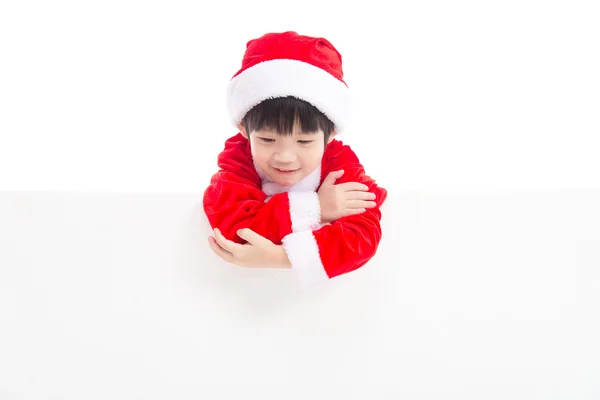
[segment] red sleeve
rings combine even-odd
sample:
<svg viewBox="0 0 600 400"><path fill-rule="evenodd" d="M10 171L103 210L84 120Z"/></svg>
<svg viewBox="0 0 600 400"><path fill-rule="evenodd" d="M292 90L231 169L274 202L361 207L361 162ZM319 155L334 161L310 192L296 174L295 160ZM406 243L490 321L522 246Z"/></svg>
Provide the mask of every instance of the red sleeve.
<svg viewBox="0 0 600 400"><path fill-rule="evenodd" d="M219 171L211 178L211 182L204 194L203 204L206 215L212 228L218 227L225 237L237 243L246 243L237 234L238 229L249 228L264 237L274 242L280 242L282 237L292 232L289 211L289 202L287 193L276 194L267 203L265 193L260 189L231 173L224 171Z"/></svg>
<svg viewBox="0 0 600 400"><path fill-rule="evenodd" d="M329 172L344 169L344 175L335 183L358 182L368 185L369 191L376 194L376 207L369 209L361 214L341 218L316 230L292 233L283 239L283 244L294 269L310 281L329 279L355 270L364 265L375 255L382 237L382 232L380 224L381 216L381 208L387 197L387 190L377 185L376 181L367 175L354 152L347 146L337 142L331 149L331 156L325 158L323 173L324 178Z"/></svg>
<svg viewBox="0 0 600 400"><path fill-rule="evenodd" d="M225 237L238 243L246 243L236 234L239 229L248 228L277 244L281 244L282 238L291 233L314 228L318 226L318 222L320 218L320 207L316 193L280 193L273 196L267 201L267 195L262 191L260 178L253 165L252 159L247 140L239 134L227 141L223 152L219 154L218 159L219 171L212 176L209 184L204 193L203 202L204 211L212 228L218 227Z"/></svg>
<svg viewBox="0 0 600 400"><path fill-rule="evenodd" d="M375 254L382 237L382 230L380 225L381 215L380 208L387 195L386 190L373 184L370 191L377 195L377 206L360 214L342 218L313 232L315 239L317 243L322 264L327 276L331 278L353 271L366 264ZM360 180L361 183L367 184L368 180Z"/></svg>

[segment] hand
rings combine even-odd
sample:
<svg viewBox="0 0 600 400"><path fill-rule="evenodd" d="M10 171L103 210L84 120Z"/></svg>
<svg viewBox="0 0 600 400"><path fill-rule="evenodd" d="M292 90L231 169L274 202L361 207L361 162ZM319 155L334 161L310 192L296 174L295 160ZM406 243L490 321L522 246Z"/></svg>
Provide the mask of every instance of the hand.
<svg viewBox="0 0 600 400"><path fill-rule="evenodd" d="M318 191L318 195L321 207L321 223L329 223L346 216L358 214L365 212L367 208L373 208L377 204L373 201L376 197L375 193L368 192L369 188L365 185L357 182L349 182L335 185L335 181L343 175L344 171L340 170L329 173Z"/></svg>
<svg viewBox="0 0 600 400"><path fill-rule="evenodd" d="M215 237L209 236L209 244L212 250L221 258L226 261L239 266L252 267L270 267L274 268L281 267L287 268L291 267L290 261L281 245L276 245L272 242L249 229L240 229L237 233L239 237L249 242L245 244L239 244L225 238L219 230L215 227L214 232Z"/></svg>

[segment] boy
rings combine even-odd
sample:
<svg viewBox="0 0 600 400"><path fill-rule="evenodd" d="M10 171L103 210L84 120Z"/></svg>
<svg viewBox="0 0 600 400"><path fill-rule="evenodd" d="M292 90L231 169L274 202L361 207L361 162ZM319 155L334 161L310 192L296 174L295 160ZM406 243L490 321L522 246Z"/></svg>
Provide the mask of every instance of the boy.
<svg viewBox="0 0 600 400"><path fill-rule="evenodd" d="M381 239L380 209L388 193L366 174L363 167L350 147L335 139L345 127L349 119L350 99L347 85L344 81L340 53L325 39L299 35L295 32L268 33L248 42L241 69L232 77L227 90L228 110L233 124L240 132L226 141L224 151L218 155L219 171L213 175L204 195L203 207L216 236L208 238L214 252L225 260L239 265L287 267L295 270L310 281L329 279L352 271L367 263L374 255Z"/></svg>

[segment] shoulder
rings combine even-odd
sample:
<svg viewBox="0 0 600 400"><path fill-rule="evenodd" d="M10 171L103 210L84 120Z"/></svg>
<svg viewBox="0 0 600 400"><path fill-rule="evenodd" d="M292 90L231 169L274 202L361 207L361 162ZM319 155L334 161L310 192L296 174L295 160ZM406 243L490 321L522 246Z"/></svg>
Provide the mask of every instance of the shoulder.
<svg viewBox="0 0 600 400"><path fill-rule="evenodd" d="M260 183L260 178L254 166L249 142L240 132L225 141L224 147L217 157L217 164L220 170L218 175L227 174L225 175L233 174L237 175L246 180L250 180L254 183Z"/></svg>
<svg viewBox="0 0 600 400"><path fill-rule="evenodd" d="M357 166L361 166L358 156L356 154L349 145L345 144L341 141L334 138L326 147L323 157L324 167L327 168L342 165Z"/></svg>
<svg viewBox="0 0 600 400"><path fill-rule="evenodd" d="M223 150L221 152L218 156L218 162L227 161L232 158L247 159L251 160L251 155L249 142L240 132L225 141Z"/></svg>
<svg viewBox="0 0 600 400"><path fill-rule="evenodd" d="M327 146L323 157L322 180L331 172L342 169L346 172L338 181L339 183L354 181L363 183L370 187L370 191L375 192L378 196L378 206L387 198L387 191L377 184L376 180L367 174L357 155L350 146L338 140L334 139Z"/></svg>

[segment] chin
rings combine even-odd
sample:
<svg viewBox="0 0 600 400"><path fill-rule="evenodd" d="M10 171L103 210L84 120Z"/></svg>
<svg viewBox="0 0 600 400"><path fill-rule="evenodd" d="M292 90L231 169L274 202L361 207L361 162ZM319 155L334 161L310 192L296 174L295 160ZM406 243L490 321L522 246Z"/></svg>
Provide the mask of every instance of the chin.
<svg viewBox="0 0 600 400"><path fill-rule="evenodd" d="M299 180L297 179L289 179L285 180L279 179L274 179L274 182L282 186L290 186L295 184L299 182Z"/></svg>
<svg viewBox="0 0 600 400"><path fill-rule="evenodd" d="M272 180L276 183L282 186L290 186L295 184L299 182L304 177L300 176L293 176L287 177L275 176L271 176Z"/></svg>
<svg viewBox="0 0 600 400"><path fill-rule="evenodd" d="M296 172L289 176L285 176L276 172L270 173L268 174L272 181L277 184L281 186L290 186L295 184L301 181L305 177L301 170Z"/></svg>

